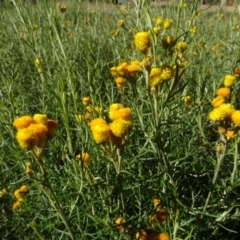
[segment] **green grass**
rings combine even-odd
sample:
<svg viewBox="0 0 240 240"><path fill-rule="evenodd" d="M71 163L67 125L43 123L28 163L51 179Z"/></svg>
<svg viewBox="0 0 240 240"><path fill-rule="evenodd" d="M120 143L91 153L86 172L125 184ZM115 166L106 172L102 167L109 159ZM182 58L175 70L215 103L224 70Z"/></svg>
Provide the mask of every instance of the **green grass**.
<svg viewBox="0 0 240 240"><path fill-rule="evenodd" d="M3 239L135 239L135 233L141 229L152 228L155 235L165 231L172 240L189 239L238 239L240 179L238 149L239 144L238 127L226 120L225 123L235 131L236 137L227 141L225 135L218 133L218 128L224 122L211 122L208 115L213 108L211 104L218 88L223 87L223 80L225 75L233 74L233 70L239 67L240 33L238 12L225 13L221 12L211 13L199 11L197 1L184 7L182 1L175 6L159 7L150 7L143 1L138 3L143 7L137 10L129 5L125 8L109 3L97 2L65 1L66 11L62 13L53 1L45 0L36 5L16 1L0 3L0 140L0 234ZM109 121L108 110L112 103L121 103L132 110L133 128L129 132L125 143L118 147L113 144L101 145L94 141L87 121L77 121L76 116L88 112L81 99L88 95L92 100L92 106L102 108L100 116ZM17 131L13 124L15 119L25 115L32 116L37 113L47 114L48 118L58 122L58 128L54 137L49 141L41 157L35 156L31 152L20 148L15 136ZM110 69L124 61L143 61L144 55L136 50L133 40L136 32L151 31L153 44L149 52L152 56L151 64L139 73L135 83L125 81L123 91L119 92ZM156 88L154 93L146 83L151 68L161 66L167 64L175 68L175 75L173 79ZM189 48L178 58L175 46L167 50L162 47L162 39L170 35L174 36L175 42L186 41ZM149 220L150 215L158 210L153 205L153 198L161 198L161 208L167 210L168 218L162 223L154 223ZM16 198L13 193L23 185L28 185L29 190L18 211L11 210ZM159 37L152 32L157 17L173 20L173 26L165 31L161 25ZM231 89L231 97L227 100L240 110L238 77L236 83ZM76 161L76 154L88 152L91 158L91 164L87 170ZM126 220L123 231L117 231L115 221L120 216ZM29 176L25 173L27 162L31 162L33 174ZM35 64L36 59L43 59L40 74ZM188 62L181 76L176 74L182 67L184 61ZM216 151L216 145L221 145L226 151ZM184 105L184 96L191 96L190 101ZM117 25L120 19L124 20L124 28ZM100 117L96 111L91 118ZM196 25L196 34L190 30ZM159 239L155 236L147 239ZM7 193L3 194L5 188Z"/></svg>

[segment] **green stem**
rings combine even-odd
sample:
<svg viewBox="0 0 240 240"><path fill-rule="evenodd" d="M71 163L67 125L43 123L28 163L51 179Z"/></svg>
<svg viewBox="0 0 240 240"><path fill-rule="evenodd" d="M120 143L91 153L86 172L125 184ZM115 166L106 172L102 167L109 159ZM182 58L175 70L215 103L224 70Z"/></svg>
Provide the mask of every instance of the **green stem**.
<svg viewBox="0 0 240 240"><path fill-rule="evenodd" d="M234 163L233 170L231 174L231 183L233 186L236 171L238 166L237 161L238 163L238 141L236 138L235 142L235 146L234 147L235 151L234 156Z"/></svg>
<svg viewBox="0 0 240 240"><path fill-rule="evenodd" d="M35 156L40 167L41 172L43 177L42 183L43 189L44 192L51 204L58 212L64 224L65 225L72 240L75 240L75 238L69 223L64 214L60 204L57 198L49 181L47 172L44 165L43 161L41 157L39 158L36 156ZM49 196L49 193L43 188L47 188L49 190L50 194Z"/></svg>
<svg viewBox="0 0 240 240"><path fill-rule="evenodd" d="M125 209L124 197L123 192L123 177L120 170L121 168L121 149L117 148L117 157L116 168L118 183L120 198L122 210L124 211Z"/></svg>
<svg viewBox="0 0 240 240"><path fill-rule="evenodd" d="M227 139L225 135L221 133L220 136L220 141L221 151L217 151L217 165L214 172L214 176L212 181L212 185L214 186L217 180L219 172L220 172L220 168L226 153L227 145ZM212 192L210 189L203 209L203 213L205 213L211 196Z"/></svg>

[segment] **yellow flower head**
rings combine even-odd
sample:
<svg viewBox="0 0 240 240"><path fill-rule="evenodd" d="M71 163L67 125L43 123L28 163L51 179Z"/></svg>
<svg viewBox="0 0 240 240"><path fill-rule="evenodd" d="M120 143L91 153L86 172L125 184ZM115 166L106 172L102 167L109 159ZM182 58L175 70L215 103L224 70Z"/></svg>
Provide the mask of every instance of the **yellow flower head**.
<svg viewBox="0 0 240 240"><path fill-rule="evenodd" d="M134 38L134 42L136 49L140 52L144 54L146 54L148 50L151 46L151 37L149 32L140 32L136 34L135 34Z"/></svg>
<svg viewBox="0 0 240 240"><path fill-rule="evenodd" d="M162 17L157 17L156 22L157 25L159 26L163 24L164 20Z"/></svg>
<svg viewBox="0 0 240 240"><path fill-rule="evenodd" d="M78 154L76 157L76 158L81 160L83 163L84 167L89 167L91 162L89 153L85 152L81 154Z"/></svg>
<svg viewBox="0 0 240 240"><path fill-rule="evenodd" d="M170 240L170 237L165 233L160 233L158 236L158 240Z"/></svg>
<svg viewBox="0 0 240 240"><path fill-rule="evenodd" d="M48 121L47 115L43 114L35 114L33 117L33 118L36 124L37 123L41 123L45 125L47 124L47 119Z"/></svg>
<svg viewBox="0 0 240 240"><path fill-rule="evenodd" d="M240 110L236 110L232 115L231 117L232 121L236 127L239 127L240 125Z"/></svg>
<svg viewBox="0 0 240 240"><path fill-rule="evenodd" d="M233 105L228 103L224 103L222 104L218 107L212 110L209 114L209 116L210 120L215 121L221 121L226 119L227 118L231 118L232 114L234 113L235 109Z"/></svg>
<svg viewBox="0 0 240 240"><path fill-rule="evenodd" d="M116 69L117 75L118 76L122 76L123 78L126 74L126 68L128 64L126 63L128 62L122 62L119 66L118 65Z"/></svg>
<svg viewBox="0 0 240 240"><path fill-rule="evenodd" d="M110 128L112 132L115 136L123 138L125 136L126 136L131 129L132 127L132 121L127 121L123 119L120 118L115 120L110 124Z"/></svg>
<svg viewBox="0 0 240 240"><path fill-rule="evenodd" d="M137 61L132 61L131 64L126 66L124 70L125 70L125 75L124 75L127 79L131 80L135 80L137 76L138 72L139 74L141 62Z"/></svg>
<svg viewBox="0 0 240 240"><path fill-rule="evenodd" d="M230 89L225 87L226 88L219 88L217 91L217 95L220 96L225 97L223 98L228 98L229 97L231 93Z"/></svg>
<svg viewBox="0 0 240 240"><path fill-rule="evenodd" d="M28 186L26 185L22 185L19 190L22 192L20 193L24 193L27 194L28 190Z"/></svg>
<svg viewBox="0 0 240 240"><path fill-rule="evenodd" d="M162 39L162 44L163 48L166 48L164 49L169 48L170 48L174 46L175 44L175 40L173 36L167 36L166 38Z"/></svg>
<svg viewBox="0 0 240 240"><path fill-rule="evenodd" d="M34 122L33 118L29 116L22 116L22 117L15 119L13 123L14 126L19 129L26 128L31 124Z"/></svg>
<svg viewBox="0 0 240 240"><path fill-rule="evenodd" d="M111 120L121 119L126 120L130 120L131 118L131 109L129 108L122 108L120 109L115 111L111 111L111 113L109 113L109 116Z"/></svg>
<svg viewBox="0 0 240 240"><path fill-rule="evenodd" d="M153 201L154 207L156 207L160 205L161 203L161 199L157 198L156 197Z"/></svg>
<svg viewBox="0 0 240 240"><path fill-rule="evenodd" d="M163 23L164 30L165 28L166 30L171 28L173 24L173 21L169 19L165 19Z"/></svg>
<svg viewBox="0 0 240 240"><path fill-rule="evenodd" d="M231 87L235 84L236 78L236 76L232 75L226 75L224 78L224 86L227 87Z"/></svg>
<svg viewBox="0 0 240 240"><path fill-rule="evenodd" d="M118 25L122 27L124 27L124 20L120 19L122 20L118 20Z"/></svg>
<svg viewBox="0 0 240 240"><path fill-rule="evenodd" d="M119 217L115 220L116 228L120 231L124 229L124 224L126 221L124 218L120 217Z"/></svg>
<svg viewBox="0 0 240 240"><path fill-rule="evenodd" d="M226 136L227 136L227 140L236 138L236 136L237 136L233 130L229 129L227 129Z"/></svg>
<svg viewBox="0 0 240 240"><path fill-rule="evenodd" d="M17 133L16 137L21 147L28 150L32 149L34 147L35 141L34 134L32 130L25 128L21 129L17 132Z"/></svg>
<svg viewBox="0 0 240 240"><path fill-rule="evenodd" d="M191 33L195 34L197 29L196 25L195 27L194 25L190 30Z"/></svg>
<svg viewBox="0 0 240 240"><path fill-rule="evenodd" d="M107 123L104 119L100 118L98 118L93 120L89 123L92 133L94 141L100 144L104 143L108 141L110 141L111 136L110 133L110 129Z"/></svg>
<svg viewBox="0 0 240 240"><path fill-rule="evenodd" d="M27 164L26 173L26 174L31 175L32 171L32 166L31 162L27 162L26 166Z"/></svg>
<svg viewBox="0 0 240 240"><path fill-rule="evenodd" d="M118 87L122 87L124 84L124 78L122 77L118 77L116 78L115 79L115 83L116 83Z"/></svg>
<svg viewBox="0 0 240 240"><path fill-rule="evenodd" d="M8 192L7 192L6 188L2 188L4 189L0 190L0 198L5 197L3 196L7 195Z"/></svg>
<svg viewBox="0 0 240 240"><path fill-rule="evenodd" d="M124 108L124 105L120 103L113 103L115 104L111 104L109 108L109 115L110 119L113 119L114 117L114 113L120 109Z"/></svg>
<svg viewBox="0 0 240 240"><path fill-rule="evenodd" d="M96 126L92 127L92 133L93 139L94 139L96 143L100 144L110 141L111 138L110 133L110 129L108 125L106 124L100 124L98 125L94 125Z"/></svg>
<svg viewBox="0 0 240 240"><path fill-rule="evenodd" d="M184 52L187 48L187 43L185 42L177 42L176 47L177 50L181 52Z"/></svg>
<svg viewBox="0 0 240 240"><path fill-rule="evenodd" d="M153 31L156 36L158 36L160 32L160 28L159 27L155 27L154 26Z"/></svg>
<svg viewBox="0 0 240 240"><path fill-rule="evenodd" d="M18 201L23 201L24 199L24 198L28 192L28 186L26 185L22 185L24 186L20 186L22 187L18 189L14 192L14 195Z"/></svg>
<svg viewBox="0 0 240 240"><path fill-rule="evenodd" d="M225 98L221 96L217 96L217 97L213 99L211 103L214 108L218 107L225 102Z"/></svg>
<svg viewBox="0 0 240 240"><path fill-rule="evenodd" d="M92 101L90 97L88 95L87 97L83 97L82 99L82 103L86 106L93 104L92 103Z"/></svg>
<svg viewBox="0 0 240 240"><path fill-rule="evenodd" d="M190 102L191 98L190 96L184 96L183 99L184 103L187 104Z"/></svg>
<svg viewBox="0 0 240 240"><path fill-rule="evenodd" d="M42 66L43 64L43 59L39 58L38 57L35 61L35 66L38 68Z"/></svg>
<svg viewBox="0 0 240 240"><path fill-rule="evenodd" d="M20 201L15 202L12 206L12 210L17 211L19 210L20 206Z"/></svg>
<svg viewBox="0 0 240 240"><path fill-rule="evenodd" d="M174 75L174 69L171 67L167 65L163 65L162 67L158 68L152 68L149 77L149 83L151 87L156 86L163 82L170 80Z"/></svg>
<svg viewBox="0 0 240 240"><path fill-rule="evenodd" d="M93 127L94 129L94 126L100 125L104 124L102 125L107 125L107 122L102 118L97 118L93 120L89 123L89 124L91 131Z"/></svg>

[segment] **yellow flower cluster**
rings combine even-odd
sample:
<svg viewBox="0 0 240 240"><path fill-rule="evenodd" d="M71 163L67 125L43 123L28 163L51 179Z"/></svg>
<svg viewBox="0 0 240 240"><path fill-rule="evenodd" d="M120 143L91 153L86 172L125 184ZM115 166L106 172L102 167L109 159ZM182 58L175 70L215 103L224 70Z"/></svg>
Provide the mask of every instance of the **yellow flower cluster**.
<svg viewBox="0 0 240 240"><path fill-rule="evenodd" d="M19 143L22 148L30 150L34 148L35 147L41 148L45 145L46 141L52 138L58 126L57 122L53 120L47 118L47 115L43 114L35 114L33 117L29 116L23 116L14 120L13 125L17 128L18 132L17 131L16 137Z"/></svg>
<svg viewBox="0 0 240 240"><path fill-rule="evenodd" d="M165 19L165 20L161 17L157 17L156 22L157 25L159 26L163 26L164 29L167 30L171 28L173 24L173 21L170 19Z"/></svg>
<svg viewBox="0 0 240 240"><path fill-rule="evenodd" d="M117 103L111 105L109 111L109 117L112 122L108 123L107 121L102 118L97 118L91 121L89 124L92 134L94 140L99 144L103 144L107 142L111 142L115 144L119 144L119 140L123 140L131 129L133 124L132 122L131 113L131 109L129 108L125 108L123 104Z"/></svg>
<svg viewBox="0 0 240 240"><path fill-rule="evenodd" d="M227 119L231 119L232 114L234 113L235 109L233 105L229 103L224 103L222 104L218 107L214 108L209 114L209 116L210 120L215 121L222 121Z"/></svg>
<svg viewBox="0 0 240 240"><path fill-rule="evenodd" d="M17 200L14 204L13 203L12 209L18 211L21 203L25 200L24 199L28 192L28 186L26 185L22 185L21 187L14 192L14 195Z"/></svg>
<svg viewBox="0 0 240 240"><path fill-rule="evenodd" d="M187 44L188 43L184 42L180 41L182 42L177 42L176 47L177 50L181 52L184 52L187 48Z"/></svg>
<svg viewBox="0 0 240 240"><path fill-rule="evenodd" d="M130 81L135 81L139 72L141 71L141 62L137 61L131 61L131 63L129 64L126 62L122 62L119 66L115 66L110 69L112 75L115 79L119 77L122 77Z"/></svg>
<svg viewBox="0 0 240 240"><path fill-rule="evenodd" d="M211 102L214 108L209 114L209 118L210 120L215 122L219 122L220 126L218 129L219 134L224 134L228 140L235 138L236 138L238 130L240 126L240 110L235 110L234 106L230 103L226 103L229 98L230 98L231 94L231 88L235 83L238 76L235 72L237 70L233 70L235 75L231 75L231 74L225 76L223 82L224 87L218 89L216 93L218 95ZM221 149L217 149L217 151L221 151Z"/></svg>
<svg viewBox="0 0 240 240"><path fill-rule="evenodd" d="M174 77L174 69L170 66L166 65L162 65L164 66L152 68L149 77L149 85L152 87L158 86L160 84L169 80Z"/></svg>

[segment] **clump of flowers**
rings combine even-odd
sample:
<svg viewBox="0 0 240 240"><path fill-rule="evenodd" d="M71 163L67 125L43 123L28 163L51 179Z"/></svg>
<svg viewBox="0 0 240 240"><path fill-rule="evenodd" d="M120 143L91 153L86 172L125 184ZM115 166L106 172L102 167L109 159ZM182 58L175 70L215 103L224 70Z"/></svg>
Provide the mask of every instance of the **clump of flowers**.
<svg viewBox="0 0 240 240"><path fill-rule="evenodd" d="M213 122L218 122L226 120L230 120L233 113L234 113L235 109L233 105L229 103L225 103L223 104L222 104L218 107L217 107L210 112L209 115L210 120L215 121Z"/></svg>
<svg viewBox="0 0 240 240"><path fill-rule="evenodd" d="M120 77L121 77L131 82L135 82L137 78L139 72L140 74L141 70L141 62L137 61L131 61L131 63L129 64L126 62L122 62L120 65L112 67L110 70L113 77L116 79Z"/></svg>
<svg viewBox="0 0 240 240"><path fill-rule="evenodd" d="M131 109L129 108L125 108L123 104L118 103L110 105L109 112L109 118L112 122L107 122L105 119L101 118L97 118L93 120L89 123L90 129L92 133L93 139L99 144L104 144L108 142L111 142L115 144L119 144L119 141L123 144L125 140L127 135L131 129L133 124L132 122L131 113Z"/></svg>
<svg viewBox="0 0 240 240"><path fill-rule="evenodd" d="M229 74L224 77L223 83L224 87L219 88L216 93L217 96L211 101L212 105L214 108L209 114L209 118L210 120L219 124L219 131L218 131L220 135L222 134L227 137L225 138L228 140L235 138L237 133L240 126L240 110L236 110L234 106L230 103L228 103L229 98L230 100L231 93L231 89L234 85L238 76Z"/></svg>
<svg viewBox="0 0 240 240"><path fill-rule="evenodd" d="M22 185L21 187L14 192L14 195L17 200L14 204L13 203L12 209L18 211L22 202L23 202L28 192L28 186L26 185Z"/></svg>
<svg viewBox="0 0 240 240"><path fill-rule="evenodd" d="M167 65L162 65L164 66L152 68L149 77L149 85L152 87L158 86L158 85L171 79L174 75L174 70L171 66Z"/></svg>
<svg viewBox="0 0 240 240"><path fill-rule="evenodd" d="M49 140L53 137L58 126L57 122L51 119L48 119L47 115L43 114L35 114L33 117L29 116L23 116L14 120L13 124L17 129L18 130L16 136L18 142L21 147L28 150L38 151L44 148L48 140Z"/></svg>

